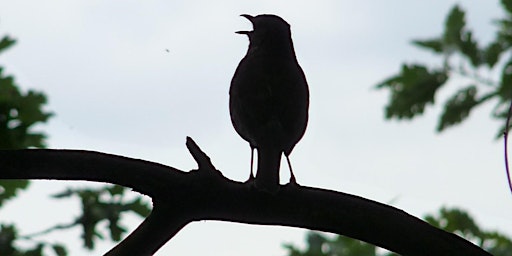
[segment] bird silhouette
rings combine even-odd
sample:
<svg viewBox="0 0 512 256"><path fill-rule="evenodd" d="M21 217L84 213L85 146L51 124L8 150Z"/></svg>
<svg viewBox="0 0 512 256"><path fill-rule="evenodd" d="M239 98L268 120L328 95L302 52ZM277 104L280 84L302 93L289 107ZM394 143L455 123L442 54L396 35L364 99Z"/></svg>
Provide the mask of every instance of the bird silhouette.
<svg viewBox="0 0 512 256"><path fill-rule="evenodd" d="M250 179L254 178L252 169L255 148L258 154L257 170L255 182L257 188L273 193L277 192L279 188L279 173L281 157L283 153L286 157L290 171L290 183L296 183L289 158L290 154L297 143L304 135L308 121L309 91L305 76L297 61L291 37L290 25L283 19L275 15L266 14L255 16L243 14L253 25L253 31L239 31L235 33L248 35L249 41L249 46L246 54L239 64L232 79L229 93L230 97L229 107L232 124L239 135L250 144L251 152L251 174Z"/></svg>

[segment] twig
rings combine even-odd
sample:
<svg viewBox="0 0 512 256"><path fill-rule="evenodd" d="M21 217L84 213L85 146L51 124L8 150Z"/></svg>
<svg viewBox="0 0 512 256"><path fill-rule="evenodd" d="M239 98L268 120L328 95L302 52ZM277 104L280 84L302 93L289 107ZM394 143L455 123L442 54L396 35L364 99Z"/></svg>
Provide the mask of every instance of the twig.
<svg viewBox="0 0 512 256"><path fill-rule="evenodd" d="M45 235L54 231L59 230L68 229L78 224L77 223L75 220L75 222L68 224L59 224L41 231L26 235L22 236L19 237L22 239L31 239L37 236Z"/></svg>
<svg viewBox="0 0 512 256"><path fill-rule="evenodd" d="M504 134L504 147L506 175L507 177L509 188L512 194L512 183L510 175L510 171L508 161L508 134L511 116L512 114L512 99L510 105L508 112Z"/></svg>
<svg viewBox="0 0 512 256"><path fill-rule="evenodd" d="M465 78L471 79L475 82L488 86L493 87L497 87L498 83L497 82L487 78L482 77L475 72L472 74L462 66L460 66L457 68L449 67L449 71L453 73L457 74Z"/></svg>
<svg viewBox="0 0 512 256"><path fill-rule="evenodd" d="M186 145L189 151L198 165L199 170L215 170L215 168L212 163L210 159L199 147L192 138L191 138L187 136L186 141Z"/></svg>

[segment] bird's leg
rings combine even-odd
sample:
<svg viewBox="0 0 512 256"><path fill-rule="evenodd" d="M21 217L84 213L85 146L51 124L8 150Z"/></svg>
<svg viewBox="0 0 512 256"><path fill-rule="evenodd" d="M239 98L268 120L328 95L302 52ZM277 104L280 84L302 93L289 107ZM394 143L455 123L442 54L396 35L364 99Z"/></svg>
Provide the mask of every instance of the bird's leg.
<svg viewBox="0 0 512 256"><path fill-rule="evenodd" d="M255 147L251 146L251 153L250 168L250 174L249 181L253 180L254 178L253 172L253 168L254 152L254 148Z"/></svg>
<svg viewBox="0 0 512 256"><path fill-rule="evenodd" d="M287 162L289 167L290 173L290 181L288 181L292 184L297 184L296 179L293 173L291 163L288 155L285 155L286 157Z"/></svg>

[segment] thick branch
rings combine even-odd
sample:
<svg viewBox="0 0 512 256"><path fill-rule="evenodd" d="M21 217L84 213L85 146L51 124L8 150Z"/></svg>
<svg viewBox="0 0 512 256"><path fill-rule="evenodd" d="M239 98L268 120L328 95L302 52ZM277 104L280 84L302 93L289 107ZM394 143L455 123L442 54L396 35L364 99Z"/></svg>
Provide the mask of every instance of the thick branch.
<svg viewBox="0 0 512 256"><path fill-rule="evenodd" d="M282 186L279 192L274 195L259 191L250 184L228 180L216 171L194 142L191 153L203 163L200 169L186 173L173 168L146 161L88 151L58 150L34 150L0 151L0 179L52 179L102 181L130 187L153 198L154 208L150 216L124 241L108 254L113 255L151 255L184 226L191 221L206 220L219 220L253 224L290 226L330 232L348 236L374 244L403 255L490 255L480 248L453 234L442 231L398 209L363 198L339 192L307 187Z"/></svg>

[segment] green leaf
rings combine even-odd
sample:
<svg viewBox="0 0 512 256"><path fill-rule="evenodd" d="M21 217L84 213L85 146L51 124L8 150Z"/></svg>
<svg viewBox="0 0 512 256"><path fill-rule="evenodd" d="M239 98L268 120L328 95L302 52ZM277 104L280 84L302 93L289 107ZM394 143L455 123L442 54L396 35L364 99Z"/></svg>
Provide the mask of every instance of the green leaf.
<svg viewBox="0 0 512 256"><path fill-rule="evenodd" d="M75 191L71 189L67 188L69 189L66 189L65 191L51 195L52 198L56 198L57 199L71 197L73 195L75 195Z"/></svg>
<svg viewBox="0 0 512 256"><path fill-rule="evenodd" d="M479 228L474 221L469 215L466 211L463 211L459 209L450 209L442 208L440 212L441 212L440 218L444 219L443 224L444 222L443 229L453 233L459 232L465 236L465 237L478 236L482 234Z"/></svg>
<svg viewBox="0 0 512 256"><path fill-rule="evenodd" d="M445 30L443 40L444 38L444 44L448 46L453 45L459 45L461 38L462 32L464 28L465 24L465 14L463 10L457 5L455 5L450 12L445 22Z"/></svg>
<svg viewBox="0 0 512 256"><path fill-rule="evenodd" d="M25 189L29 186L29 181L27 180L0 180L0 208L3 204L3 203L10 199L12 199L16 197L20 191Z"/></svg>
<svg viewBox="0 0 512 256"><path fill-rule="evenodd" d="M498 62L499 58L504 51L504 47L501 42L497 41L495 41L490 43L484 51L484 55L485 63L491 68L493 68L496 63Z"/></svg>
<svg viewBox="0 0 512 256"><path fill-rule="evenodd" d="M151 210L151 208L148 203L143 202L143 198L141 197L136 198L133 202L126 204L127 208L142 217L146 217L150 214Z"/></svg>
<svg viewBox="0 0 512 256"><path fill-rule="evenodd" d="M14 241L15 241L17 237L17 233L16 229L13 225L9 225L1 224L0 227L0 255L15 255L13 254L17 251L14 245Z"/></svg>
<svg viewBox="0 0 512 256"><path fill-rule="evenodd" d="M483 237L482 240L483 249L484 249L493 255L500 256L512 256L512 241L504 235L497 232L485 232Z"/></svg>
<svg viewBox="0 0 512 256"><path fill-rule="evenodd" d="M409 119L424 112L426 104L434 102L434 96L437 91L447 80L447 74L443 70L429 71L426 67L419 65L404 65L402 67L401 73L392 77L377 85L377 88L387 88L391 91L391 96L387 106L386 107L386 118Z"/></svg>
<svg viewBox="0 0 512 256"><path fill-rule="evenodd" d="M460 44L460 49L463 54L468 58L473 66L474 67L478 67L482 62L483 57L481 52L476 41L474 40L473 39L472 34L470 31L463 33Z"/></svg>
<svg viewBox="0 0 512 256"><path fill-rule="evenodd" d="M330 255L352 255L369 256L373 256L377 255L376 253L377 247L371 244L344 236L338 236L336 240L332 242L330 242L328 247L329 249Z"/></svg>
<svg viewBox="0 0 512 256"><path fill-rule="evenodd" d="M118 214L109 218L109 226L111 239L114 241L120 241L121 239L122 234L126 232L127 230L123 226L119 225L120 215L119 216L120 211Z"/></svg>
<svg viewBox="0 0 512 256"><path fill-rule="evenodd" d="M476 86L472 85L457 91L446 103L437 128L438 131L442 131L446 128L452 126L461 122L467 118L472 108L478 104L478 102L476 99L477 90Z"/></svg>
<svg viewBox="0 0 512 256"><path fill-rule="evenodd" d="M500 99L496 105L493 110L492 116L495 118L505 120L508 116L510 102L512 99L512 58L503 66L501 73L500 86L496 89L496 93ZM506 130L509 131L512 125L510 123L508 128L503 120L503 124L496 135L496 138L500 138Z"/></svg>
<svg viewBox="0 0 512 256"><path fill-rule="evenodd" d="M57 256L67 256L67 251L65 247L63 245L59 244L56 244L52 246L53 250Z"/></svg>
<svg viewBox="0 0 512 256"><path fill-rule="evenodd" d="M107 190L112 196L117 195L123 195L125 191L126 188L122 186L116 185L114 185L107 188L106 188Z"/></svg>
<svg viewBox="0 0 512 256"><path fill-rule="evenodd" d="M498 36L498 40L502 42L505 46L505 48L509 48L511 46L512 42L512 20L509 19L512 17L506 17L508 18L498 20L495 22L499 27Z"/></svg>
<svg viewBox="0 0 512 256"><path fill-rule="evenodd" d="M500 102L507 102L512 99L512 59L510 59L503 67L501 73L501 80L498 90L497 88L497 92L500 98Z"/></svg>
<svg viewBox="0 0 512 256"><path fill-rule="evenodd" d="M435 38L437 39L423 40L413 40L412 43L417 46L425 48L429 50L431 50L435 53L443 53L443 43L441 39Z"/></svg>
<svg viewBox="0 0 512 256"><path fill-rule="evenodd" d="M27 256L43 256L43 251L44 245L43 243L39 243L32 249L30 249L24 252L22 255Z"/></svg>
<svg viewBox="0 0 512 256"><path fill-rule="evenodd" d="M16 42L17 41L7 36L4 36L0 41L0 53L6 50L10 47L14 45Z"/></svg>
<svg viewBox="0 0 512 256"><path fill-rule="evenodd" d="M46 97L41 93L33 91L26 93L20 92L12 77L3 75L0 67L0 149L19 149L31 147L44 147L44 134L37 132L32 132L30 128L39 123L46 122L52 113L46 112L42 109L44 104L46 104Z"/></svg>
<svg viewBox="0 0 512 256"><path fill-rule="evenodd" d="M512 14L512 0L501 0L501 3L505 10L510 14Z"/></svg>

